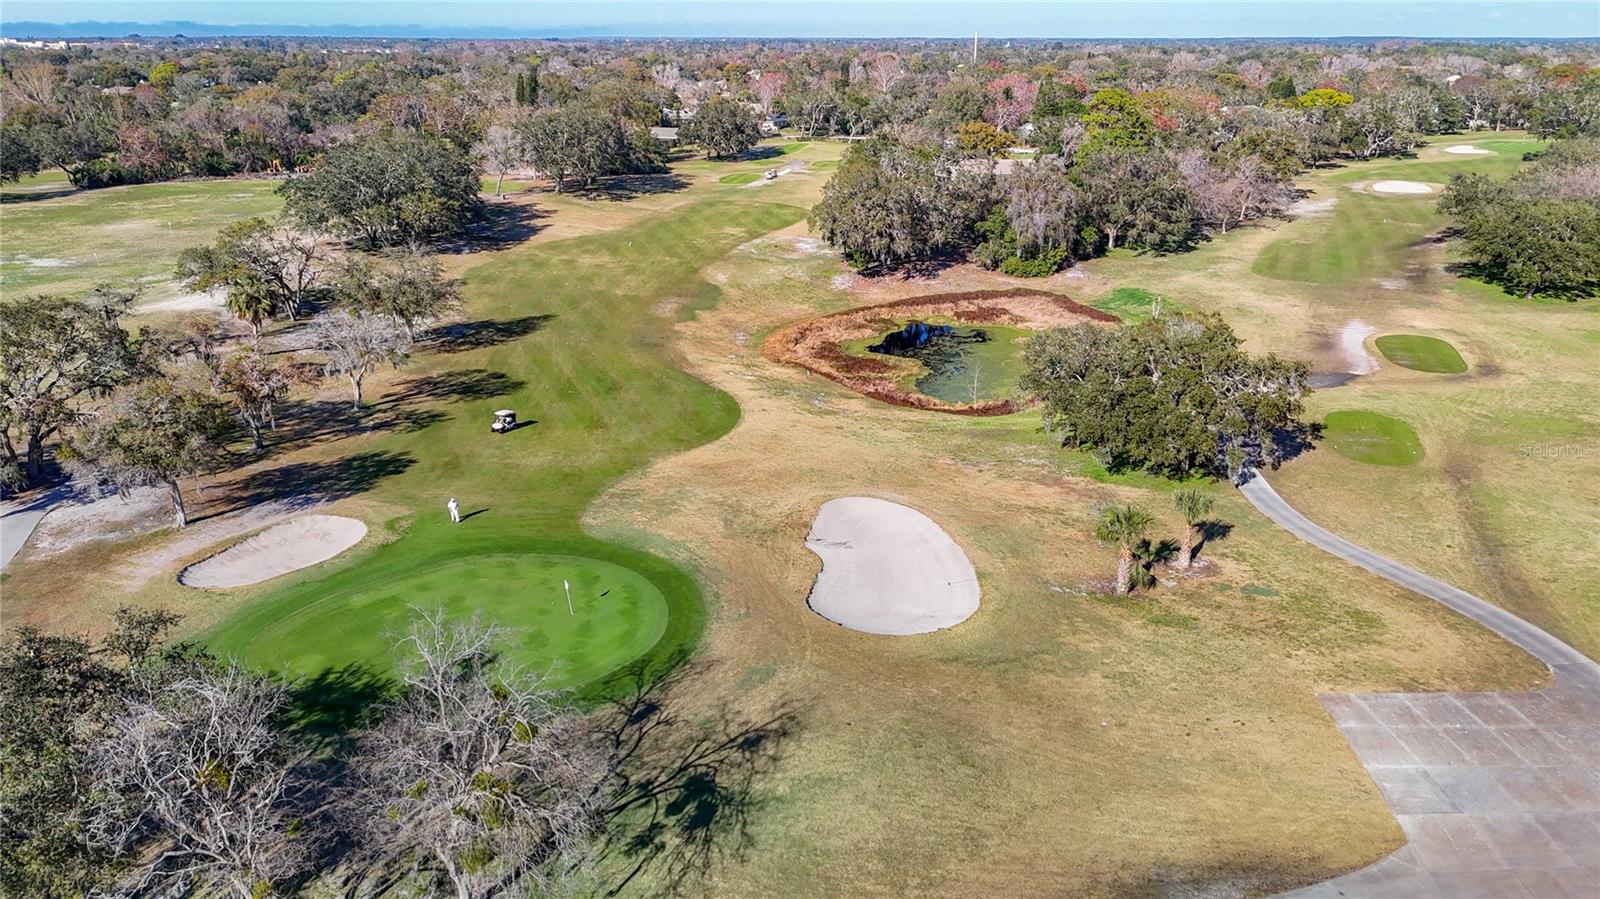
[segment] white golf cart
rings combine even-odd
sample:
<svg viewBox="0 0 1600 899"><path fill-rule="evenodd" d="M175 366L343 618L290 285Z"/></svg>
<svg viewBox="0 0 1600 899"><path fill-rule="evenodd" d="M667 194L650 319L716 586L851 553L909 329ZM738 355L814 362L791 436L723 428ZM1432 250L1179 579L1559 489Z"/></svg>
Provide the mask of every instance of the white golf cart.
<svg viewBox="0 0 1600 899"><path fill-rule="evenodd" d="M491 426L491 432L498 434L508 433L517 427L517 418L514 410L504 409L495 412L495 419Z"/></svg>

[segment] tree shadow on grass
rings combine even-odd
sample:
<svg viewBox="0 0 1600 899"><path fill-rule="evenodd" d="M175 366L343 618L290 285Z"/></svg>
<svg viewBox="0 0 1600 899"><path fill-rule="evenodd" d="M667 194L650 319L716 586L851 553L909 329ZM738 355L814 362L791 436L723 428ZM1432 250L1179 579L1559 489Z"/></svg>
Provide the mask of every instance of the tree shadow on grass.
<svg viewBox="0 0 1600 899"><path fill-rule="evenodd" d="M605 892L615 896L642 875L655 895L695 894L717 865L742 861L753 844L750 828L755 813L762 806L761 785L781 761L785 743L799 731L800 711L787 700L755 719L723 702L711 709L693 708L693 715L678 711L678 696L688 691L687 684L705 671L704 665L687 665L661 677L642 664L632 672L632 689L602 713L604 737L618 757L619 787L605 813L609 827L601 852L602 857L620 860L623 873Z"/></svg>
<svg viewBox="0 0 1600 899"><path fill-rule="evenodd" d="M253 472L231 486L226 498L208 507L205 515L190 519L194 523L271 501L284 501L292 508L305 508L354 496L368 491L385 479L401 474L416 463L411 454L386 451L368 451L333 460L300 462Z"/></svg>
<svg viewBox="0 0 1600 899"><path fill-rule="evenodd" d="M578 195L590 200L626 201L642 196L676 192L689 186L689 181L675 173L653 173L649 174L615 176L597 180L594 184L573 191Z"/></svg>
<svg viewBox="0 0 1600 899"><path fill-rule="evenodd" d="M315 675L298 679L291 684L289 705L283 719L284 728L304 750L312 754L321 754L346 748L354 734L374 724L381 714L383 704L394 696L396 685L393 679L379 674L367 663L351 663L335 668L329 668Z"/></svg>
<svg viewBox="0 0 1600 899"><path fill-rule="evenodd" d="M545 314L498 320L489 319L441 325L431 329L422 336L421 343L428 349L437 353L458 353L495 346L518 339L541 329L554 315Z"/></svg>
<svg viewBox="0 0 1600 899"><path fill-rule="evenodd" d="M551 214L546 210L524 202L497 202L484 205L482 214L460 234L435 241L431 247L436 253L456 255L499 249L526 241L542 230L537 222Z"/></svg>
<svg viewBox="0 0 1600 899"><path fill-rule="evenodd" d="M454 370L403 379L396 384L394 390L372 406L374 413L383 414L389 410L402 409L418 403L451 400L483 400L513 392L525 386L525 381L501 372L478 368Z"/></svg>

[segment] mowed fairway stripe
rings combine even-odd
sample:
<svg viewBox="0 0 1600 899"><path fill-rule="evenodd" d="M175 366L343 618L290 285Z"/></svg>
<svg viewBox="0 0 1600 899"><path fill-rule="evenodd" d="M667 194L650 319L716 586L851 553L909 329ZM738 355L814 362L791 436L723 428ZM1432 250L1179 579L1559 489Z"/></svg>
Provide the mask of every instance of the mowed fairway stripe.
<svg viewBox="0 0 1600 899"><path fill-rule="evenodd" d="M508 249L463 276L469 319L507 320L533 315L550 316L539 330L496 347L420 358L411 378L482 369L512 379L513 389L497 395L444 400L439 406L449 417L414 433L384 435L361 449L409 455L415 462L404 474L379 483L372 495L416 511L403 536L314 580L300 580L248 604L209 635L210 646L261 667L303 673L355 664L385 671L392 662L376 634L405 620L411 606L468 614L480 608L516 633L508 661L542 669L557 663L561 677L595 695L605 692L604 676L645 654L661 662L678 657L696 642L704 618L699 589L688 575L656 556L588 537L580 527L582 512L603 487L658 455L699 445L726 432L739 418L735 400L673 366L670 355L671 319L653 311L664 299L708 296L700 271L739 245L803 219L801 207L723 199L711 195L612 231ZM614 565L638 574L650 588L594 597L567 614L565 601L515 573L479 574L474 559L496 570L506 560L558 557L570 566L575 589ZM488 434L489 411L503 406L517 409L531 425L504 437ZM464 513L485 510L456 526L444 514L443 501L458 496ZM594 559L595 573L581 570L582 559Z"/></svg>

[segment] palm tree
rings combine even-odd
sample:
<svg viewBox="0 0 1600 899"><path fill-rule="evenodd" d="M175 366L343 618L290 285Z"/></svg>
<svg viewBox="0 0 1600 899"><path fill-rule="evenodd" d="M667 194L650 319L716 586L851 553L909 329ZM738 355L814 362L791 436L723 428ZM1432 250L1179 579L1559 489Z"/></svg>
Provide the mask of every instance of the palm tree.
<svg viewBox="0 0 1600 899"><path fill-rule="evenodd" d="M1212 497L1193 489L1183 489L1174 493L1172 497L1173 504L1182 516L1186 524L1175 566L1182 571L1191 567L1199 525L1212 509L1213 501Z"/></svg>
<svg viewBox="0 0 1600 899"><path fill-rule="evenodd" d="M249 322L256 337L260 337L262 324L271 317L278 305L277 299L264 280L256 276L249 276L242 279L230 288L226 303L228 310L240 319Z"/></svg>
<svg viewBox="0 0 1600 899"><path fill-rule="evenodd" d="M1135 506L1125 504L1109 506L1103 509L1096 527L1095 535L1098 540L1116 546L1119 552L1115 591L1119 594L1126 594L1131 591L1135 558L1135 546L1145 535L1154 518L1150 514Z"/></svg>

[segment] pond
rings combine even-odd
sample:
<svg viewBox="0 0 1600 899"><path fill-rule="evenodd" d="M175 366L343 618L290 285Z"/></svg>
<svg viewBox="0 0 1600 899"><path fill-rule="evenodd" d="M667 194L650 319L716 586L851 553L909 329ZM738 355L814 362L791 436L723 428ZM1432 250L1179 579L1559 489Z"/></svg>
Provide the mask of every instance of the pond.
<svg viewBox="0 0 1600 899"><path fill-rule="evenodd" d="M1032 332L1018 328L1000 325L969 326L911 321L856 348L867 352L909 358L921 363L924 371L914 378L913 385L917 391L950 403L974 403L1008 397L1015 392L1022 372L1022 343Z"/></svg>

